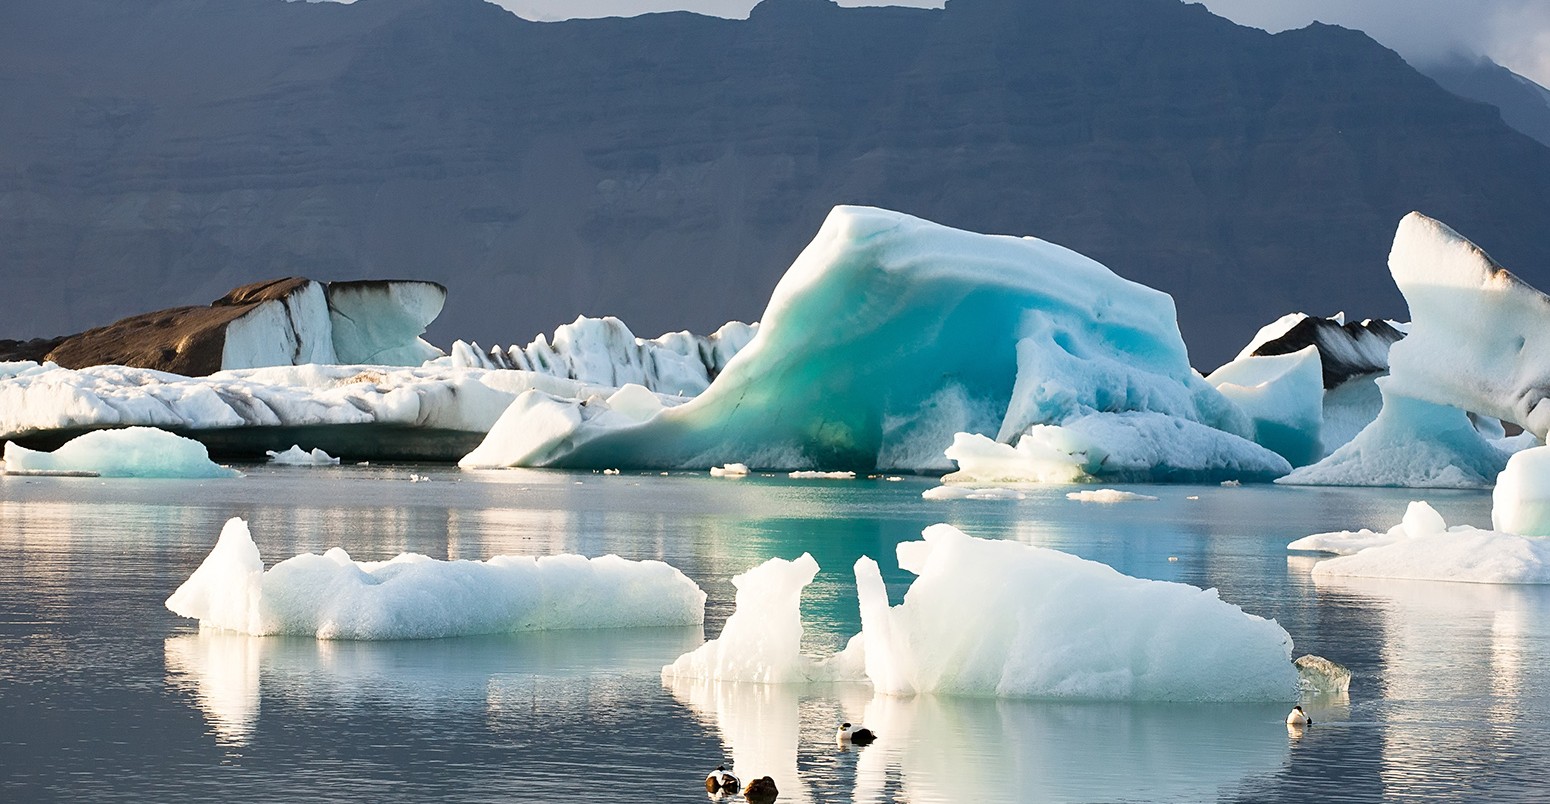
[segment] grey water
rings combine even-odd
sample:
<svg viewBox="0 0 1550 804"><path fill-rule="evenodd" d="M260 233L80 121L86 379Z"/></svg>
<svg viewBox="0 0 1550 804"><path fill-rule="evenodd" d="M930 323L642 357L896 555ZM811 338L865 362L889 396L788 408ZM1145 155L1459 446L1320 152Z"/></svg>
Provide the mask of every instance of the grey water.
<svg viewBox="0 0 1550 804"><path fill-rule="evenodd" d="M1489 495L1471 492L1194 486L1126 487L1161 499L1112 505L1070 502L1061 487L1033 491L1026 500L922 500L929 479L808 480L524 471L469 473L435 466L245 467L245 479L193 481L0 476L0 801L704 801L703 775L719 763L776 777L782 802L1539 801L1550 799L1550 588L1382 581L1312 582L1313 556L1287 554L1286 542L1312 532L1396 524L1410 499L1427 498L1453 524L1489 525ZM821 655L838 650L859 627L851 566L861 554L879 559L895 603L910 581L894 561L894 546L939 521L977 535L1051 547L1109 564L1130 575L1218 588L1224 599L1282 623L1301 652L1327 656L1355 671L1348 696L1305 700L1318 723L1298 735L1283 726L1286 704L1190 705L873 696L865 685L773 686L664 682L659 669L719 630L734 605L730 577L767 559L811 553L824 568L803 599L807 651ZM705 629L641 629L367 643L203 633L162 605L209 551L226 518L244 516L267 563L340 545L359 561L411 551L445 559L570 552L669 561L708 592ZM843 751L832 738L839 720L864 721L883 735L874 746Z"/></svg>

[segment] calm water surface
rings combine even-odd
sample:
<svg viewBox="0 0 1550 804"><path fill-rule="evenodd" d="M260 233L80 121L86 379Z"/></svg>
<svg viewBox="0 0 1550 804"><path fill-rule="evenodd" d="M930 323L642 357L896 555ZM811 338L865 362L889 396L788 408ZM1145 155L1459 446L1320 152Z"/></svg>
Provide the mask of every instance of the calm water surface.
<svg viewBox="0 0 1550 804"><path fill-rule="evenodd" d="M1286 553L1287 541L1319 530L1392 526L1419 491L1149 486L1160 501L1107 506L1069 502L1058 488L1021 501L925 501L926 480L809 481L549 472L462 473L444 467L249 468L241 481L153 481L0 477L0 800L9 801L704 801L703 774L720 762L778 779L782 802L1550 800L1550 588L1391 582L1312 583L1310 558ZM570 552L668 560L708 592L706 632L714 637L733 607L730 577L768 558L812 553L824 569L803 600L810 652L829 654L860 628L850 567L863 554L879 559L896 603L910 580L894 563L893 546L944 520L972 533L1062 549L1140 576L1220 588L1223 598L1282 623L1304 651L1331 657L1357 672L1348 698L1309 701L1318 725L1294 739L1281 723L1285 705L1214 706L873 697L865 685L780 687L662 681L659 668L704 639L700 628L530 634L408 642L359 643L205 634L161 605L205 556L229 516L246 517L267 563L340 545L361 561L413 551L444 559ZM1489 525L1488 494L1425 492L1451 524ZM839 751L831 737L840 719L865 722L883 735L871 748Z"/></svg>

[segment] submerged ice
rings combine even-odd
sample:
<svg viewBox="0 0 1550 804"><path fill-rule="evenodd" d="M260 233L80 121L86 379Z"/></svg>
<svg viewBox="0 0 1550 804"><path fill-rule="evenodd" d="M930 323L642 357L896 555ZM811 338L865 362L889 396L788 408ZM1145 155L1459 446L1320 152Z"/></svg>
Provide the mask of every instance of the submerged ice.
<svg viewBox="0 0 1550 804"><path fill-rule="evenodd" d="M702 623L705 594L677 569L658 561L631 561L612 555L589 559L576 555L534 557L498 556L485 561L442 561L407 553L386 561L356 562L340 547L321 555L303 554L266 569L245 521L236 517L227 522L215 547L196 571L165 601L168 609L205 627L255 635L308 635L326 639L411 639L541 630L689 625Z"/></svg>

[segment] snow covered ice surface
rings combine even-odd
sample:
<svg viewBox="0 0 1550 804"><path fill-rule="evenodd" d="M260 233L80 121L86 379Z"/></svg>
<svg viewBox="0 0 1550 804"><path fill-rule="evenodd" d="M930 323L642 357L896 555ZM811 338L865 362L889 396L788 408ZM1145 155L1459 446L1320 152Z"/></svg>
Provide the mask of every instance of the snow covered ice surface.
<svg viewBox="0 0 1550 804"><path fill-rule="evenodd" d="M1338 557L1320 561L1312 567L1313 578L1349 577L1504 584L1550 584L1550 539L1463 526L1447 527L1444 518L1424 502L1411 502L1402 522L1381 535L1368 530L1317 534L1291 542L1288 549L1337 553Z"/></svg>
<svg viewBox="0 0 1550 804"><path fill-rule="evenodd" d="M212 463L203 444L153 427L131 427L90 432L73 439L52 452L33 451L8 441L4 450L4 468L8 474L69 474L124 478L221 478L240 477L241 473Z"/></svg>
<svg viewBox="0 0 1550 804"><path fill-rule="evenodd" d="M736 460L771 469L893 469L935 471L951 468L942 452L958 432L990 434L1011 444L1031 427L1146 413L1160 423L1090 424L1080 431L1088 440L1116 436L1126 441L1111 464L1075 461L1080 469L1148 476L1155 465L1197 467L1202 452L1232 460L1201 471L1275 476L1289 469L1280 458L1241 437L1252 433L1248 418L1191 370L1168 295L1121 278L1086 257L1041 240L966 233L886 210L838 206L777 286L757 333L698 397L639 422L580 414L549 451L534 452L518 425L486 439L479 464L574 467L703 468ZM1160 422L1180 422L1187 438L1164 432ZM552 413L529 405L531 413L558 422ZM584 399L555 400L580 409Z"/></svg>
<svg viewBox="0 0 1550 804"><path fill-rule="evenodd" d="M330 456L321 449L315 448L310 451L303 450L299 445L294 445L285 451L267 451L269 463L278 465L317 466L337 465L341 462L339 458Z"/></svg>
<svg viewBox="0 0 1550 804"><path fill-rule="evenodd" d="M1138 501L1158 501L1158 497L1113 489L1100 489L1096 490L1084 490L1066 493L1066 499L1087 503L1102 503L1107 504Z"/></svg>
<svg viewBox="0 0 1550 804"><path fill-rule="evenodd" d="M215 547L200 566L165 602L170 611L200 621L201 629L218 629L255 635L308 635L326 639L413 639L538 630L690 625L703 622L705 594L689 579L670 565L656 561L631 561L612 555L589 559L578 555L533 557L499 556L483 561L441 561L417 554L402 554L388 561L356 562L337 547L322 555L303 554L265 569L245 521L235 517L227 522Z"/></svg>
<svg viewBox="0 0 1550 804"><path fill-rule="evenodd" d="M664 668L664 676L745 682L870 681L877 692L894 695L937 693L973 696L1170 701L1280 701L1295 698L1297 683L1289 635L1273 621L1256 617L1220 600L1215 591L1125 576L1105 565L1052 550L1011 542L972 538L945 524L926 529L923 541L903 543L897 549L901 567L918 575L899 606L891 608L876 563L865 556L854 567L863 628L842 653L820 660L800 654L800 595L819 569L809 555L790 563L776 558L737 578L737 608L721 637Z"/></svg>

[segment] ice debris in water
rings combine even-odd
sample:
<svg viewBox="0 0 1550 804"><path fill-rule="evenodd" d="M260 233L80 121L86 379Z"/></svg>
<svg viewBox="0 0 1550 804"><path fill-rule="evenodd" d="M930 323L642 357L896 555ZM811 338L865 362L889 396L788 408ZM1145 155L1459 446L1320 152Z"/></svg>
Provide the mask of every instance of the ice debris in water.
<svg viewBox="0 0 1550 804"><path fill-rule="evenodd" d="M442 561L415 554L402 554L390 560L356 562L338 546L323 555L302 554L266 569L244 519L234 518L227 522L215 547L200 566L166 601L167 608L179 615L199 620L201 627L258 635L311 635L319 638L373 640L441 637L537 630L692 625L703 621L705 594L677 569L658 561L631 561L612 555L589 559L575 554L535 557L499 556L483 561Z"/></svg>
<svg viewBox="0 0 1550 804"><path fill-rule="evenodd" d="M682 657L663 671L667 675L734 681L870 680L877 692L902 695L917 693L1125 700L1226 701L1289 700L1296 696L1297 675L1291 661L1291 639L1280 626L1222 601L1213 590L1125 576L1107 566L1056 551L1007 541L975 539L945 524L926 529L925 540L898 545L900 566L918 575L899 606L891 607L876 563L864 556L855 567L863 628L842 652L821 662L800 654L800 594L819 568L807 555L791 563L774 560L739 577L737 609L720 639Z"/></svg>
<svg viewBox="0 0 1550 804"><path fill-rule="evenodd" d="M789 477L795 479L854 479L857 474L853 471L793 471L788 474Z"/></svg>
<svg viewBox="0 0 1550 804"><path fill-rule="evenodd" d="M959 499L982 500L1021 500L1026 498L1026 494L1013 488L999 487L978 488L966 486L945 485L929 489L923 492L921 496L925 499L932 500L950 500Z"/></svg>
<svg viewBox="0 0 1550 804"><path fill-rule="evenodd" d="M1303 694L1328 695L1344 694L1348 692L1352 674L1348 668L1323 657L1311 654L1307 654L1297 658L1294 663L1299 677L1298 683L1299 689Z"/></svg>
<svg viewBox="0 0 1550 804"><path fill-rule="evenodd" d="M327 465L336 465L340 463L340 458L330 456L323 449L315 448L309 452L304 450L297 444L284 451L266 451L270 463L280 465L308 466Z"/></svg>
<svg viewBox="0 0 1550 804"><path fill-rule="evenodd" d="M749 467L741 463L729 463L722 466L714 466L710 468L709 472L712 477L747 477L750 473Z"/></svg>
<svg viewBox="0 0 1550 804"><path fill-rule="evenodd" d="M213 463L204 444L152 427L129 427L118 429L93 431L74 438L52 452L33 451L8 441L3 449L7 474L51 474L93 476L117 478L220 478L241 477L240 473Z"/></svg>
<svg viewBox="0 0 1550 804"><path fill-rule="evenodd" d="M1107 504L1136 501L1158 501L1158 497L1113 489L1100 489L1098 490L1085 490L1067 493L1065 498L1081 502L1102 503Z"/></svg>

